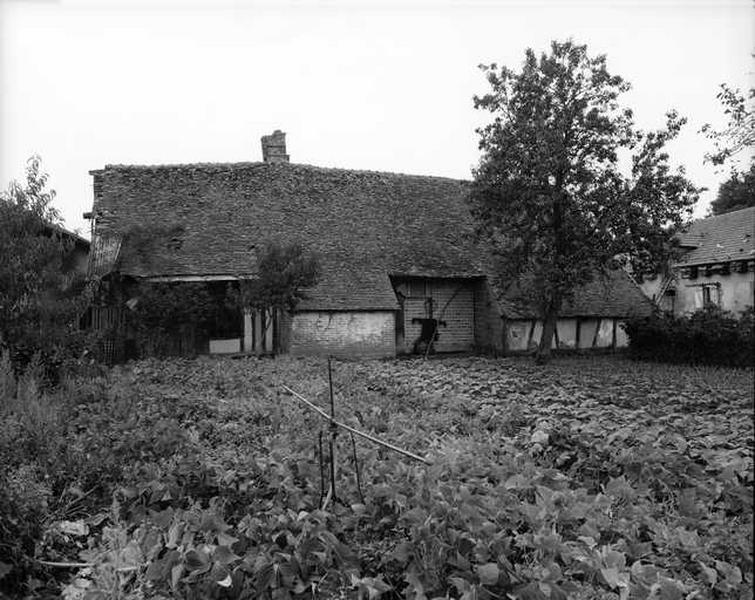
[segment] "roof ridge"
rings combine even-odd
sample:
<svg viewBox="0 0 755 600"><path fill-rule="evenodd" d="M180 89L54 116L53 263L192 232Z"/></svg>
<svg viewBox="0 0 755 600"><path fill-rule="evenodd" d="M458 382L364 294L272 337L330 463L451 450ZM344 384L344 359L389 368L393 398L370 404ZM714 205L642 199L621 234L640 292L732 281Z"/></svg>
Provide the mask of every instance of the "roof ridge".
<svg viewBox="0 0 755 600"><path fill-rule="evenodd" d="M89 174L101 173L105 171L121 171L132 170L137 171L160 170L201 170L205 169L218 171L225 170L243 169L257 167L269 167L275 169L298 169L311 171L332 172L398 177L403 177L451 181L459 183L470 183L472 180L449 177L440 175L432 175L365 169L355 169L340 167L327 167L303 163L288 163L284 162L272 163L260 161L241 161L239 162L207 162L185 163L141 164L129 164L117 163L105 164L104 168L91 170Z"/></svg>
<svg viewBox="0 0 755 600"><path fill-rule="evenodd" d="M716 215L712 215L708 217L703 217L692 222L697 223L705 221L711 221L723 218L729 217L732 215L740 215L748 211L755 212L755 206L751 207L748 207L734 211L730 211L722 214Z"/></svg>

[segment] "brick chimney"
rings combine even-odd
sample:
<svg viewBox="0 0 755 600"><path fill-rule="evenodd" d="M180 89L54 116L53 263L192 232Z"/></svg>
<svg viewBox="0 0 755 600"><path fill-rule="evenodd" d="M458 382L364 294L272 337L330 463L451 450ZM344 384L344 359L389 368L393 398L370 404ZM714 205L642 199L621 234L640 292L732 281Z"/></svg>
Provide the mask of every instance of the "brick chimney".
<svg viewBox="0 0 755 600"><path fill-rule="evenodd" d="M289 155L286 154L285 133L279 130L275 130L272 134L261 137L263 161L267 163L272 163L289 162Z"/></svg>

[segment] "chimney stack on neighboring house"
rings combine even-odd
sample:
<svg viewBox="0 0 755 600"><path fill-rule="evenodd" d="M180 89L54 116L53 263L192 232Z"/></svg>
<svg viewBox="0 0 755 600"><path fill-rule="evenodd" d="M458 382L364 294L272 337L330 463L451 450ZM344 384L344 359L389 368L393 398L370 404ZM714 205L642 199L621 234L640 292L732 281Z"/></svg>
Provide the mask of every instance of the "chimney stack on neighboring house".
<svg viewBox="0 0 755 600"><path fill-rule="evenodd" d="M285 137L285 133L279 130L275 130L272 134L261 137L263 161L267 163L272 163L289 162L289 157L286 153Z"/></svg>

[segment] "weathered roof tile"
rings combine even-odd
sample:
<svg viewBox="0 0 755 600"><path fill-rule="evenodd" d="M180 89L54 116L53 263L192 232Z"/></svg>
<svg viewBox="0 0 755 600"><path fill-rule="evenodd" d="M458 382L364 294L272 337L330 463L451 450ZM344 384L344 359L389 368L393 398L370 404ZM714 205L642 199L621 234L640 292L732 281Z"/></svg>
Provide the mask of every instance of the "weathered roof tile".
<svg viewBox="0 0 755 600"><path fill-rule="evenodd" d="M692 248L684 255L679 264L687 266L726 262L738 260L752 260L755 256L755 207L748 208L696 221L692 223L688 231L680 235L680 245Z"/></svg>
<svg viewBox="0 0 755 600"><path fill-rule="evenodd" d="M256 274L256 250L271 240L286 243L297 241L320 256L323 276L301 308L395 309L397 305L388 274L433 273L448 276L482 275L478 252L469 234L472 220L465 203L466 183L446 178L326 168L286 163L237 163L152 166L109 165L93 173L98 191L96 235L104 239L147 224L182 228L180 246L162 247L147 264L121 264L122 271L137 276L216 275L247 277ZM95 245L95 253L105 249L105 244ZM100 265L105 258L94 257L94 262Z"/></svg>

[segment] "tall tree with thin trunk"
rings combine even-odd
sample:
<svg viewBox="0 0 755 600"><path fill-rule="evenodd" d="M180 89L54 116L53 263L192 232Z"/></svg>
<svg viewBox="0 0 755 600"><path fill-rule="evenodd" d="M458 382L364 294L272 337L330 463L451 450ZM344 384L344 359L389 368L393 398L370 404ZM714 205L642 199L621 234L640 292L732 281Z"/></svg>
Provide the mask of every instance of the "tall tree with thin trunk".
<svg viewBox="0 0 755 600"><path fill-rule="evenodd" d="M502 285L536 308L545 325L537 355L541 361L548 358L559 312L579 287L621 261L631 261L635 269L644 270L670 250L670 230L681 225L700 191L690 184L682 170L671 171L664 145L676 136L685 120L670 111L664 130L644 133L635 129L631 110L621 105L619 97L631 87L622 78L608 73L605 56L589 57L586 47L569 41L552 43L550 53L538 56L528 48L521 72L494 64L481 66L492 89L487 94L474 98L476 108L492 113L492 122L478 130L482 155L471 193L471 205L478 224L478 234L491 243ZM620 151L634 152L628 174L620 170Z"/></svg>

